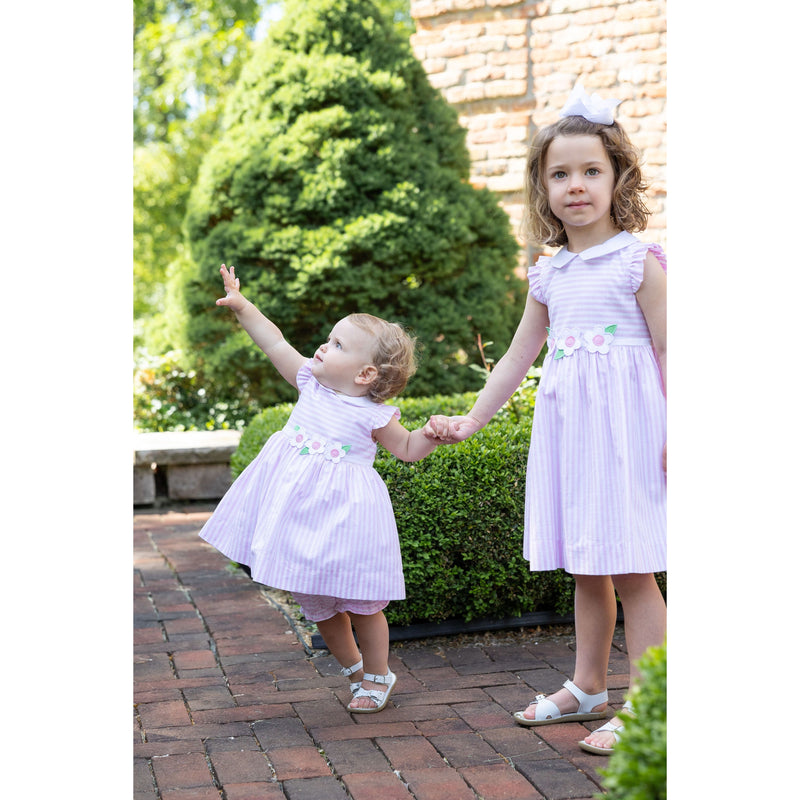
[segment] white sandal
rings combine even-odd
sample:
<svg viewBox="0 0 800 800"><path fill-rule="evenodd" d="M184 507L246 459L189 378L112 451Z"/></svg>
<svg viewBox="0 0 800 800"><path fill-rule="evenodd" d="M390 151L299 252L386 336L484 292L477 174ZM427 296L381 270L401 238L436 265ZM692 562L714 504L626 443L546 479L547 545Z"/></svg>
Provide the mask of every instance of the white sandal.
<svg viewBox="0 0 800 800"><path fill-rule="evenodd" d="M348 705L347 710L352 713L375 713L381 711L385 706L389 698L391 692L396 682L396 675L389 670L386 675L378 675L370 673L364 673L362 680L384 685L387 687L382 693L375 689L369 690L359 687L353 696L353 700L365 697L376 703L376 707L361 708Z"/></svg>
<svg viewBox="0 0 800 800"><path fill-rule="evenodd" d="M614 747L606 748L587 743L584 738L578 744L582 749L588 752L600 755L609 755L614 752ZM609 721L595 730L593 733L604 731L609 731L613 733L616 745L621 739L620 733L624 728L624 724L616 725ZM630 715L635 715L630 701L627 701L623 706L623 710L627 710Z"/></svg>
<svg viewBox="0 0 800 800"><path fill-rule="evenodd" d="M607 689L593 695L586 694L571 681L567 680L563 685L579 702L578 711L562 714L557 705L543 695L537 695L535 699L536 713L533 719L524 716L522 711L514 713L514 719L518 724L531 727L566 722L576 722L603 719L608 716L608 708L598 712L590 710L599 704L608 701Z"/></svg>
<svg viewBox="0 0 800 800"><path fill-rule="evenodd" d="M363 659L352 666L348 668L343 668L339 671L344 677L348 677L359 670L363 667ZM360 689L361 683L360 681L352 681L350 684L350 692L353 694Z"/></svg>

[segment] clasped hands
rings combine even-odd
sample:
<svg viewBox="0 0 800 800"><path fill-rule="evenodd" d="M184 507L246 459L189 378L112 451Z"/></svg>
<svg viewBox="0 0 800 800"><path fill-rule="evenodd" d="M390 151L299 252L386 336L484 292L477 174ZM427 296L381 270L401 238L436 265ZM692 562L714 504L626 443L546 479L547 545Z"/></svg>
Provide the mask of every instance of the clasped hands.
<svg viewBox="0 0 800 800"><path fill-rule="evenodd" d="M456 416L432 415L423 428L423 432L426 438L438 444L453 444L463 441L482 427L478 420L470 416Z"/></svg>

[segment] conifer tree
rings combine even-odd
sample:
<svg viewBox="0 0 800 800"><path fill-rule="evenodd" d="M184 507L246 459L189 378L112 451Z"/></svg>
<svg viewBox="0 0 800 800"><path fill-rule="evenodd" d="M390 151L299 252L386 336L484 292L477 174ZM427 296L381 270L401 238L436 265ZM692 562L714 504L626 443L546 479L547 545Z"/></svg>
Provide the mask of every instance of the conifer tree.
<svg viewBox="0 0 800 800"><path fill-rule="evenodd" d="M482 379L466 362L480 363L476 335L495 341L496 354L505 349L521 311L522 281L514 275L518 251L507 217L492 194L469 185L469 157L456 113L432 87L408 44L369 0L287 0L284 14L244 68L226 108L223 136L205 158L189 203L185 225L194 261L182 287L187 316L186 348L217 393L246 393L264 405L295 397L229 314L213 305L221 290L219 263L235 265L246 295L273 320L297 349L310 355L337 320L353 311L369 312L407 325L420 340L420 366L406 393L421 395L478 389Z"/></svg>

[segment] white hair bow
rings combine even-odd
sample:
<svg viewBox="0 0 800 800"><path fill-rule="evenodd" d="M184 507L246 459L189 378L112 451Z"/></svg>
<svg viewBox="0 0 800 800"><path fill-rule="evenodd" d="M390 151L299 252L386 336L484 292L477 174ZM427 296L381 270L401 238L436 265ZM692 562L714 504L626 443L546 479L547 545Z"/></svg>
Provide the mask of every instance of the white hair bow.
<svg viewBox="0 0 800 800"><path fill-rule="evenodd" d="M613 110L622 101L613 99L605 100L595 93L588 95L579 81L575 86L560 112L560 117L575 116L581 116L591 122L609 125L614 123Z"/></svg>

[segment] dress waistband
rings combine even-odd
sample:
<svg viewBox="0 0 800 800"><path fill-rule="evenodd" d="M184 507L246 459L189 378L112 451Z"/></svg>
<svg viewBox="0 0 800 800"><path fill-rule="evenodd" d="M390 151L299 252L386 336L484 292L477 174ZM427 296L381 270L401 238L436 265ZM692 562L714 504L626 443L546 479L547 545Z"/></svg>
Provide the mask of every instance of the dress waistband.
<svg viewBox="0 0 800 800"><path fill-rule="evenodd" d="M547 327L548 337L547 341L549 350L548 355L552 353L554 359L559 359L573 354L576 350L583 349L590 353L607 354L611 346L643 346L652 347L652 340L647 337L619 337L615 335L617 324L597 325L587 330L575 329L561 329L557 331Z"/></svg>
<svg viewBox="0 0 800 800"><path fill-rule="evenodd" d="M299 456L324 456L325 459L334 463L340 463L347 455L352 448L351 444L344 444L340 441L328 441L317 434L307 431L297 424L287 423L282 430L289 440L291 445L297 449ZM350 461L361 462L362 458L351 456Z"/></svg>

